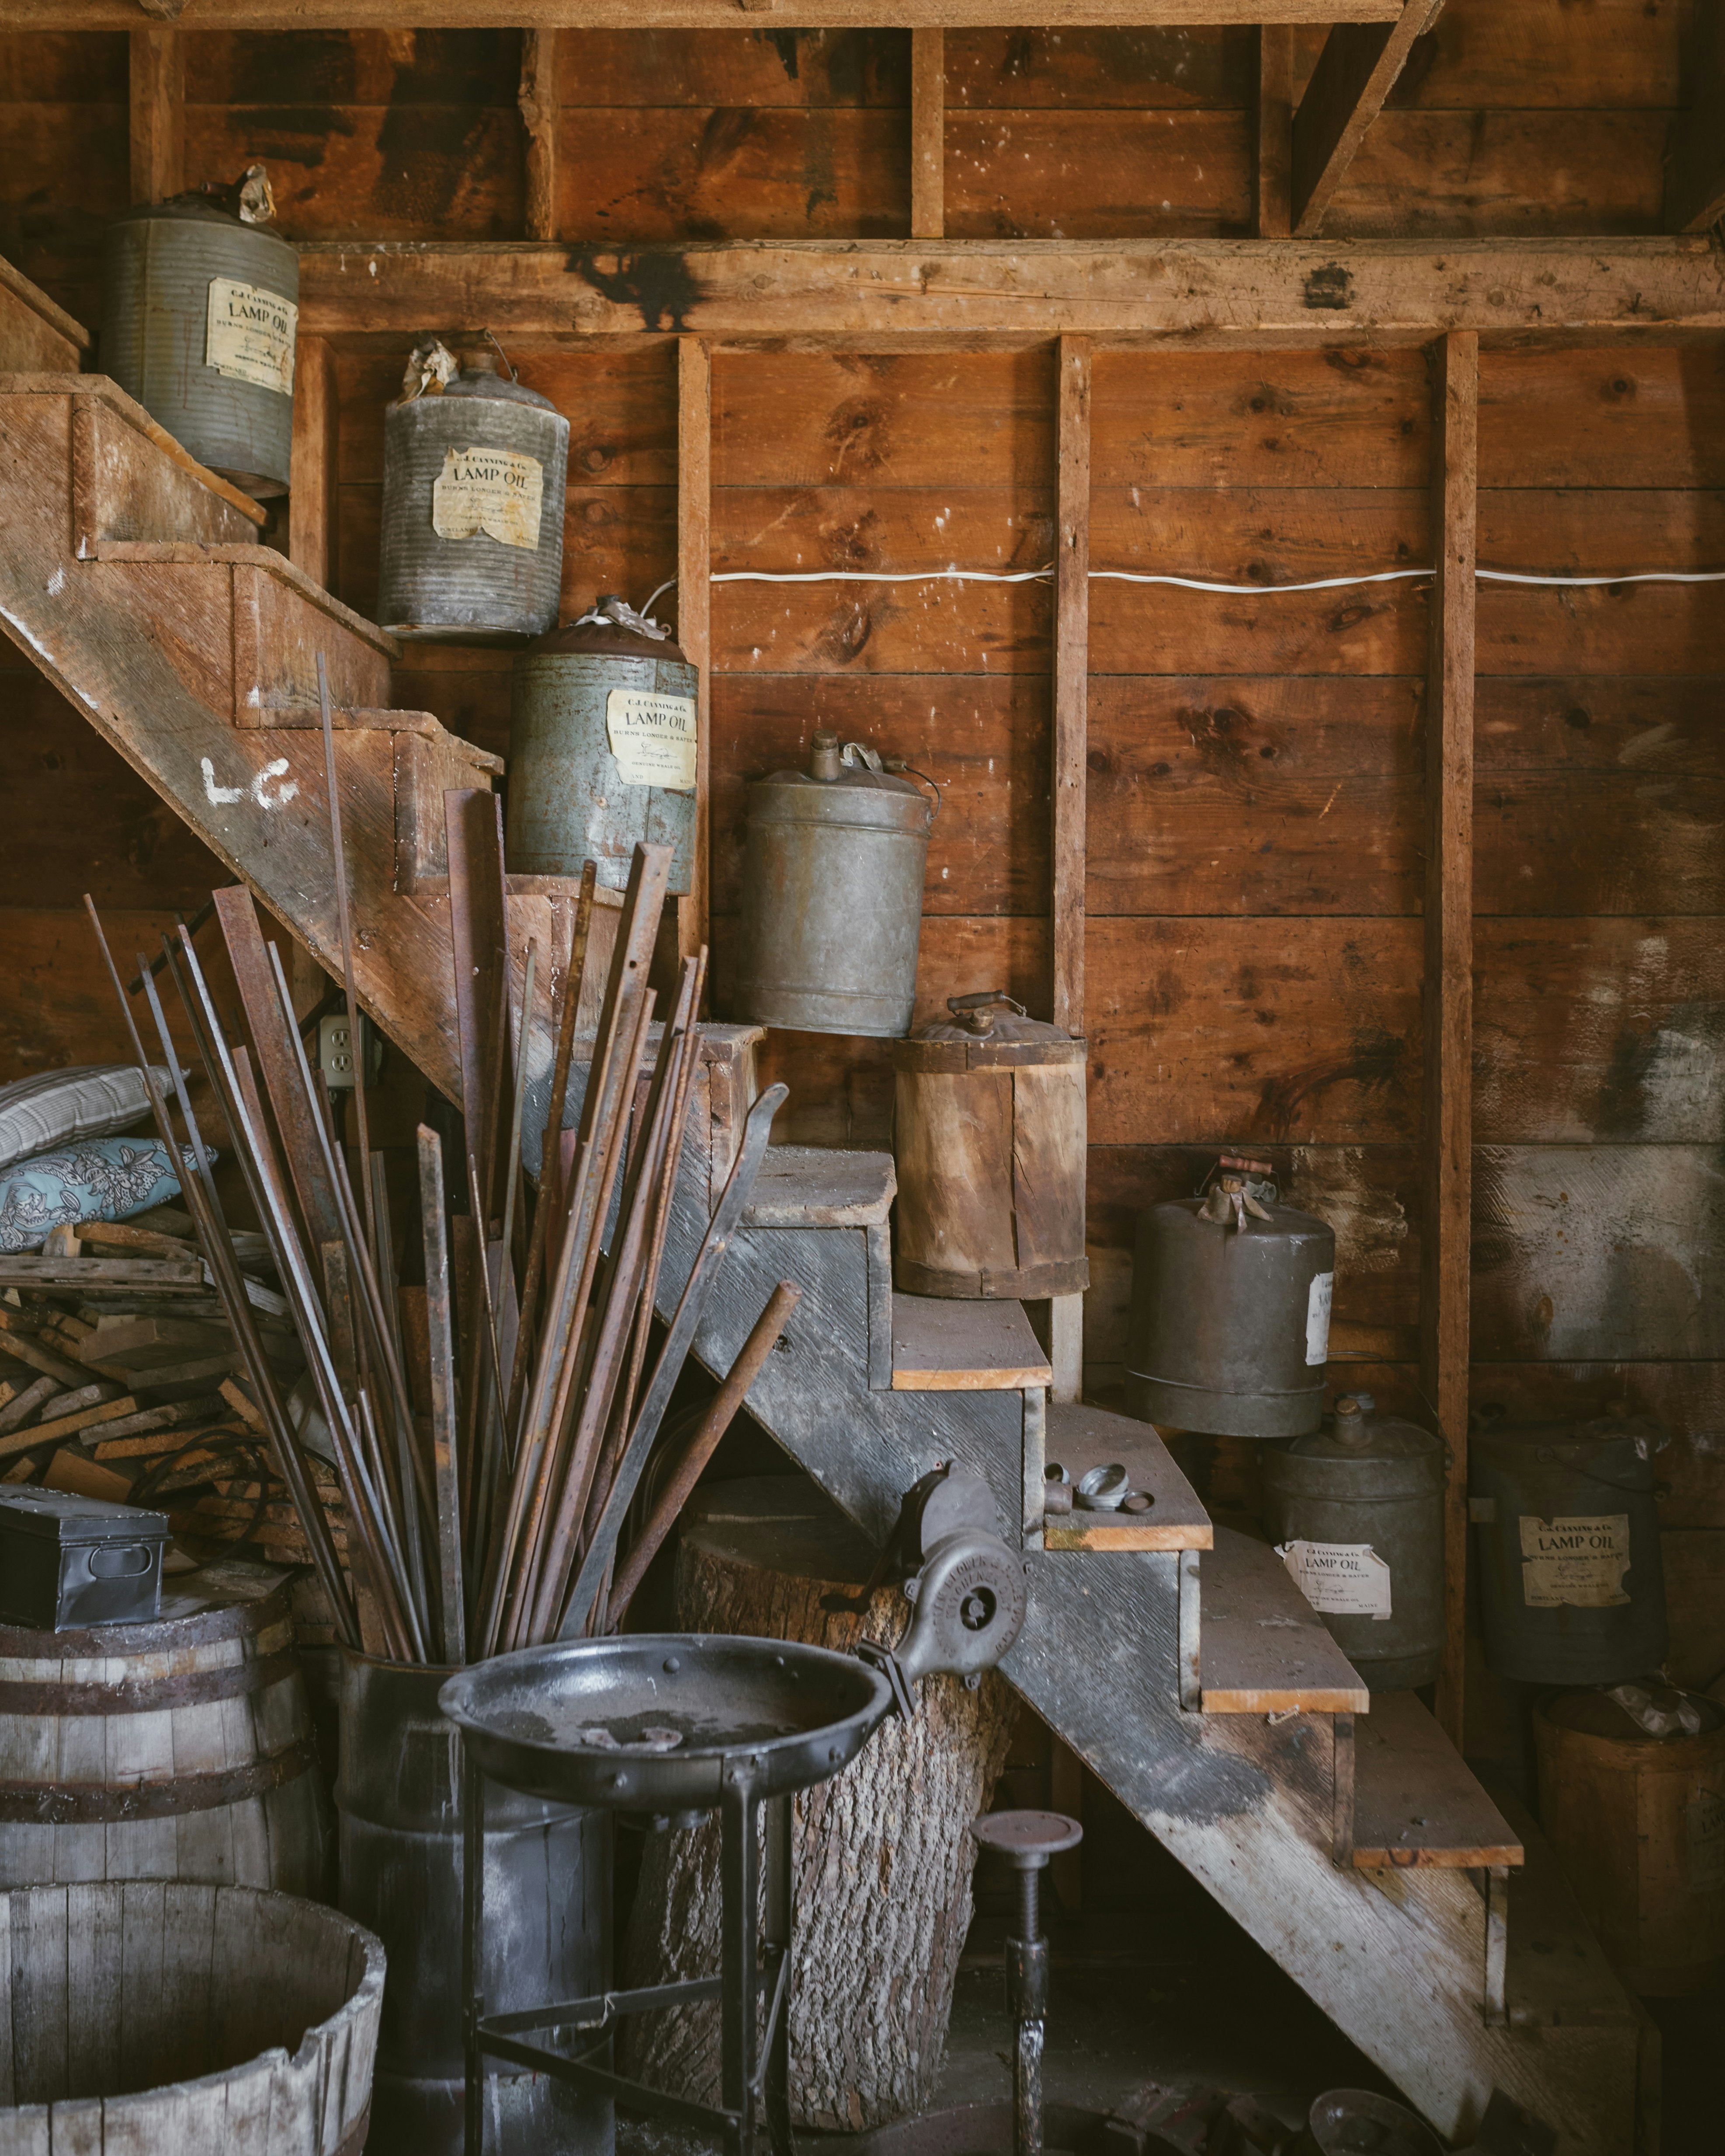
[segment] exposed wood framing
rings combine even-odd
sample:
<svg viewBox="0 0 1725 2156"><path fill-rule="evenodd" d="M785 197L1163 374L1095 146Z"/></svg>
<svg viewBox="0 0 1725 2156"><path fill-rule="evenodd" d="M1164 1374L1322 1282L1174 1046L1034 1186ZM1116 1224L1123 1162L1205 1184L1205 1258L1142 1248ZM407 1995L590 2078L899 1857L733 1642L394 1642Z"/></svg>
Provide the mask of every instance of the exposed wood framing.
<svg viewBox="0 0 1725 2156"><path fill-rule="evenodd" d="M737 28L742 13L761 12L772 0L741 10L737 0L151 0L146 12L171 14L183 29L380 29L471 28ZM798 28L1045 27L1099 26L1147 27L1393 20L1399 13L1399 0L799 0L793 18ZM134 28L143 0L0 0L0 30L97 31Z"/></svg>
<svg viewBox="0 0 1725 2156"><path fill-rule="evenodd" d="M1688 105L1674 123L1666 167L1664 221L1669 231L1699 233L1725 217L1725 24L1717 7L1697 9L1690 64Z"/></svg>
<svg viewBox="0 0 1725 2156"><path fill-rule="evenodd" d="M1335 193L1408 59L1414 41L1435 14L1443 0L1406 0L1398 19L1390 24L1338 22L1331 30L1292 123L1291 229L1301 236L1317 232Z"/></svg>
<svg viewBox="0 0 1725 2156"><path fill-rule="evenodd" d="M1466 1578L1471 1166L1473 729L1476 642L1478 342L1471 332L1452 332L1434 349L1433 512L1435 559L1425 721L1423 1175L1420 1284L1420 1387L1448 1446L1445 1512L1445 1650L1437 1695L1438 1719L1459 1751L1461 1741Z"/></svg>
<svg viewBox="0 0 1725 2156"><path fill-rule="evenodd" d="M678 901L678 938L680 954L691 956L707 938L709 893L711 709L709 687L711 607L711 364L710 346L699 337L685 336L680 341L678 382L678 531L676 622L679 644L699 675L696 815L691 895Z"/></svg>
<svg viewBox="0 0 1725 2156"><path fill-rule="evenodd" d="M300 336L296 342L289 511L289 557L316 584L331 589L337 578L339 402L334 356L326 339Z"/></svg>
<svg viewBox="0 0 1725 2156"><path fill-rule="evenodd" d="M790 336L847 341L942 336L956 343L1033 341L1060 330L1128 343L1178 336L1184 348L1238 347L1246 335L1271 344L1326 346L1368 335L1379 345L1419 345L1451 328L1496 336L1725 329L1725 254L1702 236L1622 239L1292 244L1273 241L706 243L583 253L560 245L309 243L300 248L300 332L345 338L491 330L552 345L593 336L641 336L683 332L735 341Z"/></svg>
<svg viewBox="0 0 1725 2156"><path fill-rule="evenodd" d="M182 191L184 185L184 66L182 38L177 28L153 27L130 29L130 164L131 199L137 203L157 203Z"/></svg>
<svg viewBox="0 0 1725 2156"><path fill-rule="evenodd" d="M1259 238L1288 238L1291 231L1291 185L1294 35L1291 25L1267 23L1260 28L1256 126L1255 190L1255 228Z"/></svg>
<svg viewBox="0 0 1725 2156"><path fill-rule="evenodd" d="M556 237L557 91L557 37L555 29L528 29L523 31L518 104L526 132L525 187L525 232L528 240L547 240Z"/></svg>
<svg viewBox="0 0 1725 2156"><path fill-rule="evenodd" d="M1077 1034L1085 1025L1086 823L1088 688L1089 560L1091 351L1087 338L1062 336L1057 345L1057 540L1054 665L1054 733L1052 785L1052 1022ZM1050 1312L1054 1399L1073 1402L1081 1389L1083 1297L1075 1295L1054 1298Z"/></svg>
<svg viewBox="0 0 1725 2156"><path fill-rule="evenodd" d="M911 231L913 239L942 239L944 234L944 152L945 69L944 31L937 28L912 31L911 116Z"/></svg>

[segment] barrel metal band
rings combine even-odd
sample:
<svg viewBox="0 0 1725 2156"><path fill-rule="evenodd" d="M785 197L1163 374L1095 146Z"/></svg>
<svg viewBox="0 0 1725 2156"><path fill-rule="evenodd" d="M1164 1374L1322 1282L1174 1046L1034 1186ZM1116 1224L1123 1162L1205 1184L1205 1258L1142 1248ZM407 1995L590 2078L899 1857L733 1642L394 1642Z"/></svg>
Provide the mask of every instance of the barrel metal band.
<svg viewBox="0 0 1725 2156"><path fill-rule="evenodd" d="M70 1786L11 1781L0 1782L0 1824L108 1825L184 1815L234 1804L291 1782L319 1765L315 1743L305 1738L283 1750L235 1768L121 1787Z"/></svg>
<svg viewBox="0 0 1725 2156"><path fill-rule="evenodd" d="M270 1655L172 1676L116 1685L69 1685L62 1683L0 1681L0 1715L50 1717L116 1716L163 1711L254 1694L291 1676L299 1666L295 1652L290 1648Z"/></svg>

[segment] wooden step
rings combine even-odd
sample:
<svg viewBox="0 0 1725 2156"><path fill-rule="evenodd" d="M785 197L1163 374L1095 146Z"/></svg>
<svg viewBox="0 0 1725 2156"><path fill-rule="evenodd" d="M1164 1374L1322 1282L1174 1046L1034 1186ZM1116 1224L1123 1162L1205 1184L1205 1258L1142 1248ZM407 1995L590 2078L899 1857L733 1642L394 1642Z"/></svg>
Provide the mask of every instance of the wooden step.
<svg viewBox="0 0 1725 2156"><path fill-rule="evenodd" d="M76 372L93 342L93 335L10 263L0 258L0 373Z"/></svg>
<svg viewBox="0 0 1725 2156"><path fill-rule="evenodd" d="M973 1301L911 1296L895 1291L891 1304L892 1388L894 1391L1001 1391L1049 1386L1053 1372L1019 1301Z"/></svg>
<svg viewBox="0 0 1725 2156"><path fill-rule="evenodd" d="M1371 1694L1269 1545L1233 1530L1216 1526L1212 1548L1200 1560L1202 1603L1200 1658L1202 1712L1209 1714L1271 1714L1298 1710L1362 1714L1371 1709Z"/></svg>
<svg viewBox="0 0 1725 2156"><path fill-rule="evenodd" d="M891 1153L774 1145L768 1149L743 1219L744 1224L758 1227L885 1227L896 1189L895 1166Z"/></svg>
<svg viewBox="0 0 1725 2156"><path fill-rule="evenodd" d="M1065 1467L1075 1487L1086 1471L1116 1462L1126 1467L1132 1486L1153 1500L1147 1513L1127 1514L1081 1510L1044 1516L1044 1547L1049 1550L1090 1551L1209 1550L1213 1546L1213 1526L1202 1504L1152 1425L1081 1404L1050 1404L1046 1415L1045 1445L1045 1461Z"/></svg>
<svg viewBox="0 0 1725 2156"><path fill-rule="evenodd" d="M1353 1864L1362 1870L1429 1866L1466 1868L1522 1866L1525 1856L1522 1842L1415 1692L1400 1691L1373 1695L1370 1713L1358 1727L1355 1741L1355 1796Z"/></svg>

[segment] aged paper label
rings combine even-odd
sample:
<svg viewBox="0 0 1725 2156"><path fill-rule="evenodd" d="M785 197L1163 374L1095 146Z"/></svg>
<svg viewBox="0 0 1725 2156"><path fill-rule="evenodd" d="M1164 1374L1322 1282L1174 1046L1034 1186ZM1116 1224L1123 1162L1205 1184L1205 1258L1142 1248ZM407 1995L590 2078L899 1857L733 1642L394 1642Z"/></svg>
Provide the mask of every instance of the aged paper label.
<svg viewBox="0 0 1725 2156"><path fill-rule="evenodd" d="M1686 1809L1690 1887L1697 1890L1725 1887L1725 1791L1701 1788Z"/></svg>
<svg viewBox="0 0 1725 2156"><path fill-rule="evenodd" d="M1314 1276L1309 1286L1307 1317L1306 1362L1308 1366L1322 1365L1327 1360L1329 1330L1333 1290L1333 1272L1325 1272Z"/></svg>
<svg viewBox="0 0 1725 2156"><path fill-rule="evenodd" d="M1601 1607L1625 1604L1631 1599L1621 1584L1630 1558L1629 1516L1560 1517L1548 1522L1529 1515L1520 1516L1524 1604L1530 1608Z"/></svg>
<svg viewBox="0 0 1725 2156"><path fill-rule="evenodd" d="M206 364L223 376L290 396L293 390L297 306L282 296L237 280L217 276L208 287Z"/></svg>
<svg viewBox="0 0 1725 2156"><path fill-rule="evenodd" d="M538 549L542 495L542 465L539 460L521 452L478 446L446 451L444 465L433 487L433 527L439 537L459 541L484 533L501 544L528 551Z"/></svg>
<svg viewBox="0 0 1725 2156"><path fill-rule="evenodd" d="M1277 1547L1277 1553L1312 1607L1322 1614L1360 1615L1386 1620L1392 1615L1391 1568L1368 1544L1344 1544L1297 1540Z"/></svg>
<svg viewBox="0 0 1725 2156"><path fill-rule="evenodd" d="M610 690L607 701L607 735L611 750L626 783L679 791L694 789L696 783L697 718L695 698L639 690L619 688Z"/></svg>

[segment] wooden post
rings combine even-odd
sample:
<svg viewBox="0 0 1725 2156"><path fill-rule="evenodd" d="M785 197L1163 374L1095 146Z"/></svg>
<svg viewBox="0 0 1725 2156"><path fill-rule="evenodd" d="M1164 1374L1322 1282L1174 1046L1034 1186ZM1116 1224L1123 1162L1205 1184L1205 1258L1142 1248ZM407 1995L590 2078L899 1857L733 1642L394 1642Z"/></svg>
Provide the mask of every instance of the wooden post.
<svg viewBox="0 0 1725 2156"><path fill-rule="evenodd" d="M299 337L295 352L289 514L289 558L320 585L333 590L336 574L337 539L339 398L335 356L326 338Z"/></svg>
<svg viewBox="0 0 1725 2156"><path fill-rule="evenodd" d="M1293 29L1290 24L1263 24L1259 30L1256 178L1256 232L1261 238L1287 238L1291 232L1291 185L1292 139Z"/></svg>
<svg viewBox="0 0 1725 2156"><path fill-rule="evenodd" d="M556 234L557 147L558 111L557 71L557 30L550 28L523 30L518 104L526 131L524 226L529 240L552 239Z"/></svg>
<svg viewBox="0 0 1725 2156"><path fill-rule="evenodd" d="M914 239L939 239L944 237L944 119L945 90L944 33L941 28L912 30L911 123L912 153L911 236Z"/></svg>
<svg viewBox="0 0 1725 2156"><path fill-rule="evenodd" d="M161 203L184 188L184 49L178 30L151 27L130 32L130 169L131 200L137 204Z"/></svg>
<svg viewBox="0 0 1725 2156"><path fill-rule="evenodd" d="M679 340L677 633L680 645L699 675L696 819L691 893L677 903L679 953L691 957L707 938L710 829L709 772L711 722L710 682L711 449L711 347L702 339L685 336Z"/></svg>
<svg viewBox="0 0 1725 2156"><path fill-rule="evenodd" d="M1084 1031L1089 562L1091 346L1087 338L1064 335L1057 342L1057 543L1054 671L1052 888L1052 1018L1055 1024L1077 1035ZM1082 1297L1053 1298L1050 1313L1051 1398L1059 1404L1080 1397L1082 1372Z"/></svg>
<svg viewBox="0 0 1725 2156"><path fill-rule="evenodd" d="M1449 1447L1445 1497L1445 1638L1437 1697L1438 1717L1457 1749L1461 1748L1466 1551L1471 1116L1473 718L1476 628L1478 339L1474 332L1450 332L1434 349L1434 427L1431 523L1437 573L1431 598L1430 664L1425 712L1423 1207L1420 1291L1420 1377L1424 1396Z"/></svg>

